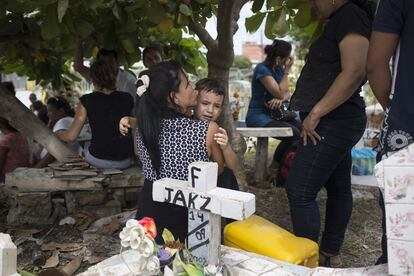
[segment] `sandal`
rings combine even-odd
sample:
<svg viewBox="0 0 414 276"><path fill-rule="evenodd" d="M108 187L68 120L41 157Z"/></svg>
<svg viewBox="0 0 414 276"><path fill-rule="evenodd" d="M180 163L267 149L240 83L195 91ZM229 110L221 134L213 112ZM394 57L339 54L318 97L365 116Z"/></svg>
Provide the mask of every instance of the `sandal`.
<svg viewBox="0 0 414 276"><path fill-rule="evenodd" d="M326 267L334 268L338 268L342 267L342 262L339 254L337 255L330 255L321 251L319 251L319 266Z"/></svg>

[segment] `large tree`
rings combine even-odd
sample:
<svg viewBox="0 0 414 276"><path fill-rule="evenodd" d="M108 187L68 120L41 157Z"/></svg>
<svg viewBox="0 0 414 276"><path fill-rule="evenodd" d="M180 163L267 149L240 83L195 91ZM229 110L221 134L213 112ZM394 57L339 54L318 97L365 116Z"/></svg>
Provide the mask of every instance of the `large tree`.
<svg viewBox="0 0 414 276"><path fill-rule="evenodd" d="M165 0L39 0L6 0L0 8L0 72L15 72L36 80L43 85L50 83L59 90L65 82L72 82L79 79L70 69L76 35L83 39L85 57L89 58L95 55L98 48L103 47L117 50L121 64L128 67L140 60L140 48L156 42L164 47L167 56L181 61L189 72L195 72L198 67L208 64L208 75L221 81L228 87L229 70L234 61L233 36L238 28L237 22L241 9L247 2L251 2L254 15L246 20L246 28L254 33L265 20L265 35L269 38L283 36L293 27L305 27L312 23L311 8L308 0L183 0L179 1ZM221 123L227 130L235 145L240 145L238 137L235 131L227 101ZM212 38L205 28L207 19L217 17L217 38ZM201 45L207 49L206 57L201 50ZM199 41L193 38L195 33Z"/></svg>

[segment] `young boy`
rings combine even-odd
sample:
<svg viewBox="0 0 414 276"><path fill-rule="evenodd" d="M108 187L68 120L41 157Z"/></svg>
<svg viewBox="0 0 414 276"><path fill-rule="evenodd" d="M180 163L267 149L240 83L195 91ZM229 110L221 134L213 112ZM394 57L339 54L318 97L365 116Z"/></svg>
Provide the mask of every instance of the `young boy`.
<svg viewBox="0 0 414 276"><path fill-rule="evenodd" d="M204 78L196 83L196 89L198 93L197 105L194 110L194 117L199 120L210 120L216 122L223 109L225 93L225 89L219 81L209 78ZM234 189L238 190L238 184L233 172L238 167L238 159L231 146L228 140L228 136L225 129L220 127L218 133L216 133L214 138L222 150L226 166L223 172L219 177L218 184L220 187Z"/></svg>

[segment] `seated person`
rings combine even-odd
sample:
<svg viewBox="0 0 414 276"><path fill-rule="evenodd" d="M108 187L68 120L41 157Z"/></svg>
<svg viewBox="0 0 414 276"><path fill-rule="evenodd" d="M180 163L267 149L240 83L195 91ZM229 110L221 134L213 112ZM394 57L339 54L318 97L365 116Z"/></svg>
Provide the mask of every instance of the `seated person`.
<svg viewBox="0 0 414 276"><path fill-rule="evenodd" d="M26 137L21 134L14 128L10 125L7 119L0 117L0 130L1 134L0 143L0 182L4 182L4 178L6 173L12 172L18 167L29 167L29 158L30 154L29 149L29 145ZM14 86L12 82L3 82L1 83L6 89L10 95L15 96L16 92Z"/></svg>
<svg viewBox="0 0 414 276"><path fill-rule="evenodd" d="M195 118L199 120L207 120L217 122L223 108L225 93L225 89L221 83L217 80L209 78L205 78L196 83L196 90L198 91L197 106L195 107L194 114ZM224 128L219 127L219 132L214 134L214 139L219 145L224 157L225 165L223 172L218 178L218 186L224 188L239 190L237 180L233 172L238 167L238 159L231 146L228 140L228 136Z"/></svg>
<svg viewBox="0 0 414 276"><path fill-rule="evenodd" d="M47 108L49 120L48 126L55 134L59 135L59 133L68 129L69 129L73 121L74 112L65 98L61 97L56 97L48 99L47 104ZM39 160L34 167L41 168L46 166L56 160L44 147L40 153ZM69 148L71 148L73 152L80 155L81 153L81 148L78 142L74 142L68 143Z"/></svg>
<svg viewBox="0 0 414 276"><path fill-rule="evenodd" d="M295 141L300 140L301 123L294 118L289 118L283 119L272 117L272 110L276 110L283 106L284 102L288 101L290 98L288 79L288 75L293 64L293 59L291 55L292 48L291 44L285 41L276 39L271 45L267 45L264 50L266 54L266 58L264 62L260 63L255 67L252 78L252 96L250 101L246 118L246 125L249 127L290 127L293 132L293 136L287 137L276 137L281 141L275 151L272 163L270 167L274 174L287 151L294 145Z"/></svg>
<svg viewBox="0 0 414 276"><path fill-rule="evenodd" d="M134 104L132 97L128 94L116 90L116 83L118 68L102 60L98 60L92 64L90 71L90 76L96 89L96 91L81 97L73 122L69 129L61 132L58 136L64 141L69 142L76 140L87 118L90 125L92 136L91 142L89 146L85 147L84 152L86 161L96 167L104 169L125 169L129 167L133 164L133 149L132 138L130 134L124 136L119 133L118 124L122 117L131 115Z"/></svg>

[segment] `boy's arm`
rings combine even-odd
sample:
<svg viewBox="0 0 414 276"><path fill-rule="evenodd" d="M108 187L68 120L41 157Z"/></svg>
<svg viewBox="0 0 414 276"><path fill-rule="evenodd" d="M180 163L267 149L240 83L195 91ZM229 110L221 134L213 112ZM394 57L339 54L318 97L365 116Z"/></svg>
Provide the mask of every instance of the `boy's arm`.
<svg viewBox="0 0 414 276"><path fill-rule="evenodd" d="M224 159L226 165L229 169L234 170L237 168L238 164L238 160L237 156L232 149L229 143L228 142L228 137L226 132L225 129L224 129L220 127L219 130L214 136L215 141L218 143L222 151Z"/></svg>
<svg viewBox="0 0 414 276"><path fill-rule="evenodd" d="M225 165L230 169L234 171L238 166L238 158L234 151L232 149L229 143L226 148L222 150L225 162Z"/></svg>

